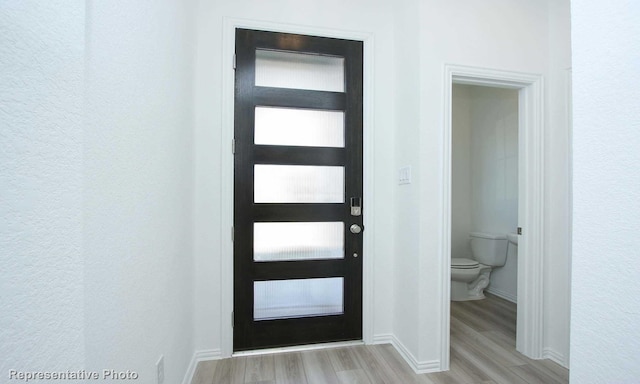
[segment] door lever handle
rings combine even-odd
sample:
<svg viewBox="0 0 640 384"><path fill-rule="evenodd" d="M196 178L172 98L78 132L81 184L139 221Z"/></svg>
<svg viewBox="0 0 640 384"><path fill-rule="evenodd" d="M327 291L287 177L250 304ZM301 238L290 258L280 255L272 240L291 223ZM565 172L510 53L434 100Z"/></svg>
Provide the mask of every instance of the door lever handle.
<svg viewBox="0 0 640 384"><path fill-rule="evenodd" d="M350 232L354 234L358 234L362 232L362 228L357 224L352 224L350 227Z"/></svg>

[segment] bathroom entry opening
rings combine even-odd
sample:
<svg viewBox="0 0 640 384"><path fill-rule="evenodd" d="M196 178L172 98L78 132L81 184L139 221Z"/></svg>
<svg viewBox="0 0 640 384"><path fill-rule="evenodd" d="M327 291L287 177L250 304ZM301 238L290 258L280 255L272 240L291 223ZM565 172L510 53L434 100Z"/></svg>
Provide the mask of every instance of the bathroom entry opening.
<svg viewBox="0 0 640 384"><path fill-rule="evenodd" d="M517 137L518 146L517 163L518 186L517 191L517 230L522 232L517 236L509 236L517 242L517 279L516 297L517 305L516 350L530 358L537 359L543 358L543 294L544 290L543 267L544 234L543 207L543 182L544 178L543 155L543 113L544 97L543 80L542 75L447 64L444 68L444 87L445 102L443 110L443 121L442 184L443 188L442 221L442 246L440 255L442 262L442 324L440 357L442 370L448 369L450 356L450 310L453 239L453 225L452 187L456 176L453 172L453 94L455 85L469 85L517 91L518 124ZM489 228L481 231L503 231L503 228ZM516 249L510 242L509 252ZM502 235L511 233L512 229Z"/></svg>
<svg viewBox="0 0 640 384"><path fill-rule="evenodd" d="M518 219L518 132L519 128L518 109L518 91L513 89L461 84L454 84L452 94L452 170L451 209L451 251L452 263L451 300L460 301L482 299L487 292L512 302L517 303L517 256L516 252Z"/></svg>
<svg viewBox="0 0 640 384"><path fill-rule="evenodd" d="M233 352L297 345L362 339L362 306L363 228L363 93L363 43L358 41L241 29L236 29L235 51L236 55L234 129L234 277Z"/></svg>

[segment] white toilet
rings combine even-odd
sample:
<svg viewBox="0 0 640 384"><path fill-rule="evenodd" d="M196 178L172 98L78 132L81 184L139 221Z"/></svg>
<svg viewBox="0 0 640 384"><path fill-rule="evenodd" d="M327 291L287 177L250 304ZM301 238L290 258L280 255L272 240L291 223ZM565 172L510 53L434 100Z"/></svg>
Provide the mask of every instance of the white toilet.
<svg viewBox="0 0 640 384"><path fill-rule="evenodd" d="M485 299L483 291L489 284L490 275L492 268L504 266L506 262L507 252L507 239L505 235L477 232L471 232L470 237L471 251L473 259L465 258L451 258L451 301L463 301Z"/></svg>

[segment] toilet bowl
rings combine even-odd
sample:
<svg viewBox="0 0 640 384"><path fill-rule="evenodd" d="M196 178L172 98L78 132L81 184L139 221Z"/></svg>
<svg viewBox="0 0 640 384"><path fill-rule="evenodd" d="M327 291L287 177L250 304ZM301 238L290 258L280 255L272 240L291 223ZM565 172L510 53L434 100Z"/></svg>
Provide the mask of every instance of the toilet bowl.
<svg viewBox="0 0 640 384"><path fill-rule="evenodd" d="M484 289L490 284L490 275L492 268L496 268L504 265L506 261L507 241L506 236L497 234L478 232L472 232L470 235L471 253L473 258L452 258L451 263L451 301L463 301L484 299Z"/></svg>

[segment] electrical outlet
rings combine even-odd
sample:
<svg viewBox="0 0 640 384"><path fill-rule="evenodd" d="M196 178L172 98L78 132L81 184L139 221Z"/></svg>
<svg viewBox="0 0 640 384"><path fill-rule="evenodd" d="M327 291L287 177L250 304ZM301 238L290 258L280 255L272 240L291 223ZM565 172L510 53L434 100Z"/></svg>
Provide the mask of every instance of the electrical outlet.
<svg viewBox="0 0 640 384"><path fill-rule="evenodd" d="M161 355L156 364L157 372L157 384L163 384L164 382L164 357L165 356Z"/></svg>

